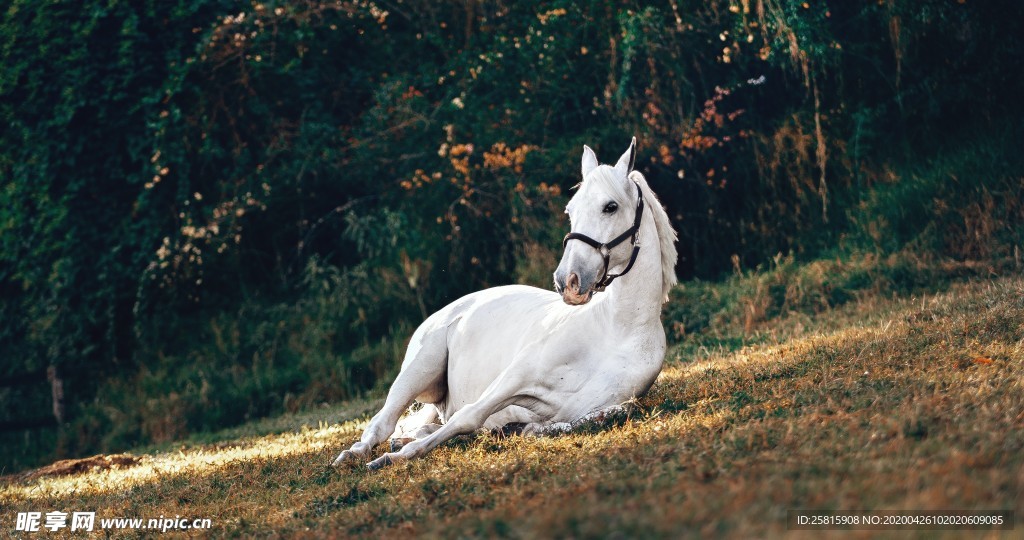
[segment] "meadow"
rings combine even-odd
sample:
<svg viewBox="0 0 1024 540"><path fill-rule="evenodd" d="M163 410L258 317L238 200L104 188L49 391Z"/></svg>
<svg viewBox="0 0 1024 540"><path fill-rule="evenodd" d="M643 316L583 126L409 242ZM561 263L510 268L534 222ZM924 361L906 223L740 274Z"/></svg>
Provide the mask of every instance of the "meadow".
<svg viewBox="0 0 1024 540"><path fill-rule="evenodd" d="M640 2L364 0L135 2L123 0L13 1L0 18L0 249L0 475L14 474L61 460L192 440L258 420L381 395L397 372L407 338L426 316L469 292L515 282L549 289L568 226L563 210L579 179L583 144L609 160L637 137L636 169L648 179L678 233L676 274L686 285L664 312L674 365L768 341L761 325L794 311L819 319L866 294L909 296L942 289L953 281L1002 275L1018 267L1024 238L1024 132L1022 2L917 0L862 3L791 0L664 0Z"/></svg>
<svg viewBox="0 0 1024 540"><path fill-rule="evenodd" d="M96 512L96 528L103 519L210 519L210 528L176 533L188 537L763 537L815 535L786 529L790 510L997 510L1023 514L1024 198L1023 2L927 0L860 2L784 0L661 0L645 2L364 0L236 1L14 0L0 12L0 318L0 536L13 533L25 512ZM635 136L636 161L678 233L677 285L661 313L669 345L664 371L648 394L633 401L630 413L547 439L481 433L459 437L419 460L375 472L328 464L355 440L394 379L413 329L430 314L469 292L515 282L549 289L569 225L563 211L579 180L583 144L610 160ZM154 531L116 527L103 531L113 538L149 538ZM913 535L961 537L965 531L915 531ZM47 536L81 537L67 528Z"/></svg>
<svg viewBox="0 0 1024 540"><path fill-rule="evenodd" d="M379 400L356 400L262 420L170 444L140 448L126 454L63 462L2 479L0 508L5 530L12 531L14 514L27 511L97 511L97 518L175 516L211 519L212 527L201 536L369 537L707 537L812 536L813 531L787 531L789 509L852 510L1010 510L1021 516L1024 461L1024 280L1011 260L1005 266L945 265L940 286L899 285L910 262L892 259L823 260L808 264L779 261L773 268L739 274L717 283L688 282L678 286L665 312L681 327L703 309L712 324L679 337L657 382L627 416L584 426L560 437L534 438L487 433L460 437L423 458L372 473L359 466L329 467L336 453L356 439ZM823 290L836 291L836 279L864 274L841 291L848 300L830 308L815 302ZM114 538L148 537L146 530L106 530ZM915 531L919 537L963 537L964 531ZM758 292L781 289L777 297Z"/></svg>

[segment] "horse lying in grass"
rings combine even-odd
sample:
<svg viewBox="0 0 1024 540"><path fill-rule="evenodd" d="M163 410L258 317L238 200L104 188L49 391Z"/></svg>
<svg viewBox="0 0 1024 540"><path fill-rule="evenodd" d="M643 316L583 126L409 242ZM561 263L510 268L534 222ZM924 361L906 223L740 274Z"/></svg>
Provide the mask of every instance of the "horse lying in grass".
<svg viewBox="0 0 1024 540"><path fill-rule="evenodd" d="M482 429L499 429L511 424L521 425L523 434L540 434L564 431L580 420L602 416L649 389L661 370L667 344L659 313L670 289L675 283L676 235L664 210L641 173L632 170L636 139L614 166L599 165L594 151L585 146L582 161L582 183L566 209L573 230L564 239L564 254L554 274L556 292L522 285L495 287L462 297L427 318L414 333L401 368L381 410L371 419L360 440L339 455L334 464L367 459L374 446L393 436L391 450L366 465L371 469L422 456L450 438ZM395 431L399 418L415 400L424 405Z"/></svg>

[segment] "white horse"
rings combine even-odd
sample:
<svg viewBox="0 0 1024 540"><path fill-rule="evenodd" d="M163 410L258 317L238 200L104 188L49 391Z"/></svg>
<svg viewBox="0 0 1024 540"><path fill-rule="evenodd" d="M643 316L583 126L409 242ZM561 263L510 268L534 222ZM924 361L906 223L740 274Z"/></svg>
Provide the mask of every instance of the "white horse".
<svg viewBox="0 0 1024 540"><path fill-rule="evenodd" d="M631 171L636 139L614 166L599 165L593 150L585 146L582 161L583 182L566 208L573 230L565 238L563 258L554 274L556 292L522 285L495 287L462 297L426 319L412 336L400 371L381 409L370 421L360 440L339 455L334 464L367 459L372 448L392 436L391 451L366 464L371 469L422 456L451 437L482 429L500 429L509 424L523 425L523 434L541 434L568 430L577 421L601 416L649 390L661 370L667 343L660 318L661 306L675 282L676 235L664 210L640 173ZM415 400L424 405L395 431L399 418Z"/></svg>

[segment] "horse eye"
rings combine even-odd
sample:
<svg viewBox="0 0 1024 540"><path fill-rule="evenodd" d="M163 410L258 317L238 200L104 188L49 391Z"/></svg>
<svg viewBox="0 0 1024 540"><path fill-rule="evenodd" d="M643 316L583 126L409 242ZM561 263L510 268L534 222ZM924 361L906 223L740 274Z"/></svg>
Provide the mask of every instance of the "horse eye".
<svg viewBox="0 0 1024 540"><path fill-rule="evenodd" d="M614 202L610 202L604 207L603 212L609 214L614 213L618 208L618 204Z"/></svg>

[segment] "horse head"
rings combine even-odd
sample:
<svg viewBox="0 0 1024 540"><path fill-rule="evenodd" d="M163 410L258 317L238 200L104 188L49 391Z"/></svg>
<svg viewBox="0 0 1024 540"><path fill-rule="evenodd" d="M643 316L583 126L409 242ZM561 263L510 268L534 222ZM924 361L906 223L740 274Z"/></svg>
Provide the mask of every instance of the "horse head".
<svg viewBox="0 0 1024 540"><path fill-rule="evenodd" d="M639 184L629 178L635 156L636 137L614 166L600 165L593 150L585 145L582 158L582 181L577 192L565 208L571 223L571 231L565 238L563 256L554 274L555 289L567 304L580 305L589 302L595 292L603 291L613 280L629 271L635 261L639 248L637 236L644 207L644 199Z"/></svg>

